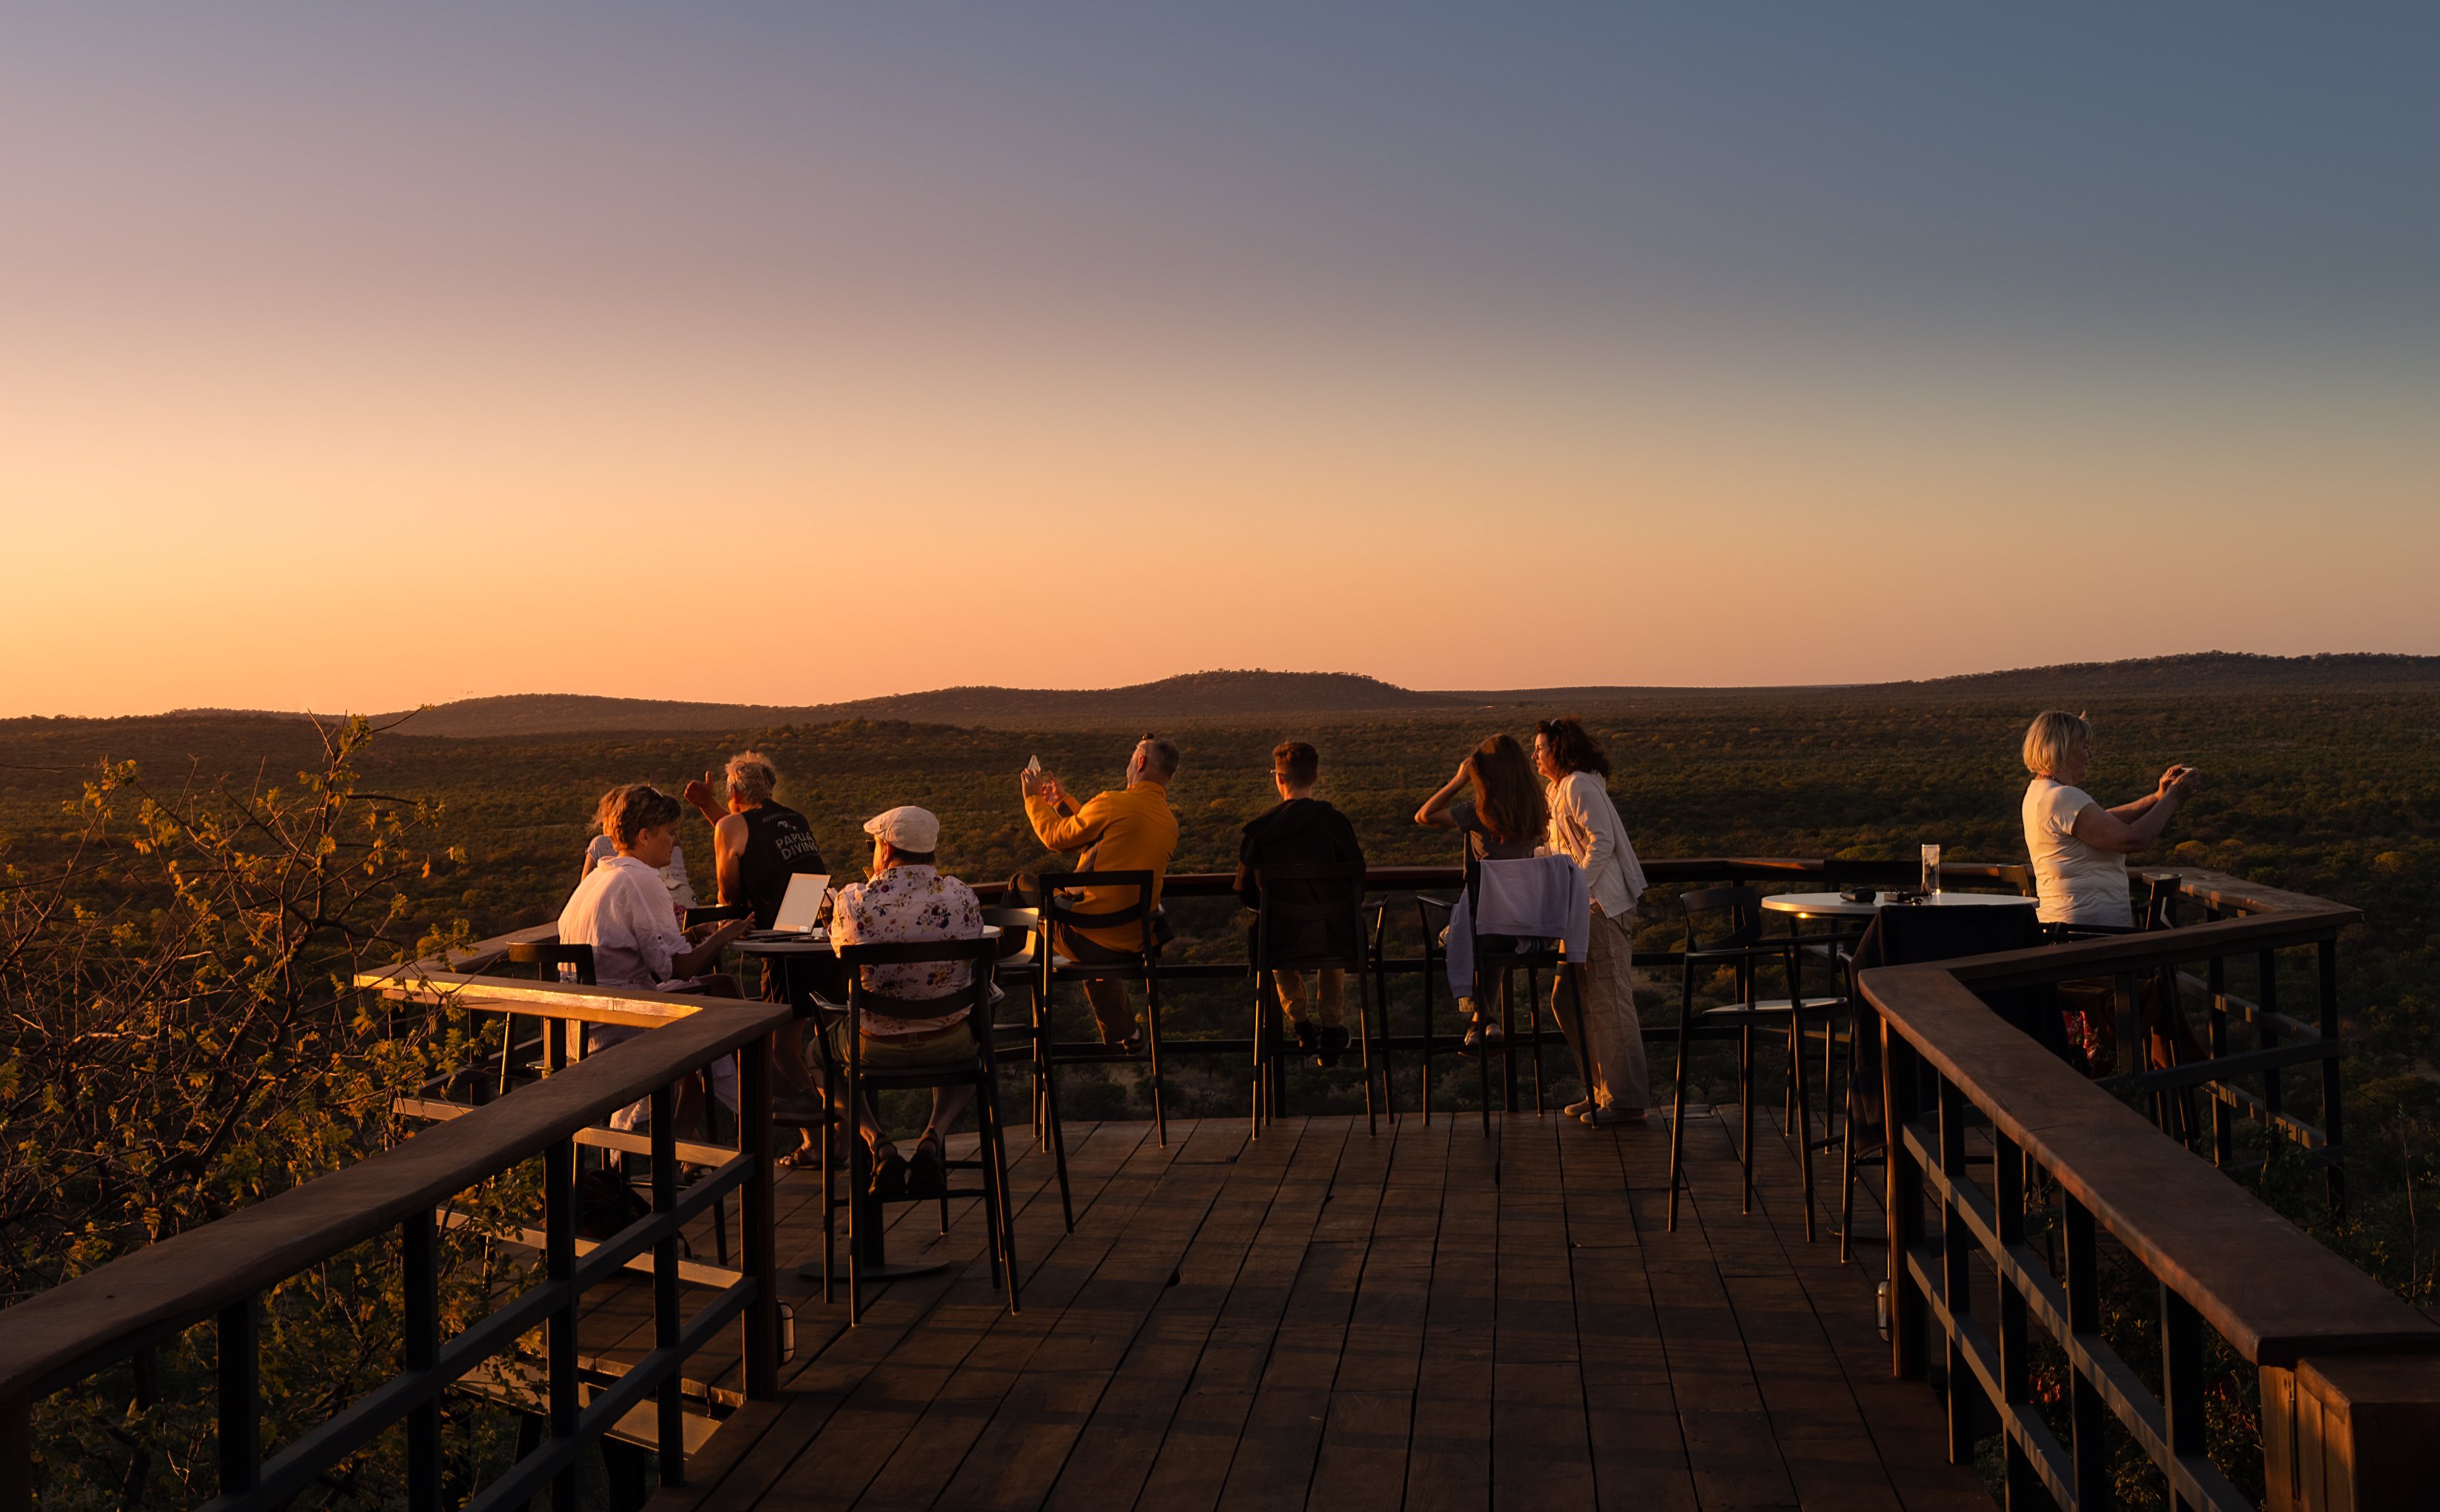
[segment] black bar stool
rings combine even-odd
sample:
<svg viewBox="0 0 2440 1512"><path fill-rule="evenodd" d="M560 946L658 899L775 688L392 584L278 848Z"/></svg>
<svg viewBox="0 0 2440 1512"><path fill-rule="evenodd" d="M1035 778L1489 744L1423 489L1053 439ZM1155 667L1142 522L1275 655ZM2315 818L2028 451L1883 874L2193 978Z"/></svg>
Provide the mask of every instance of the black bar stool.
<svg viewBox="0 0 2440 1512"><path fill-rule="evenodd" d="M1144 982L1146 988L1145 1033L1157 1143L1166 1146L1164 1092L1160 1061L1160 995L1159 947L1153 923L1154 872L1139 870L1078 872L1042 875L1038 939L1036 950L1040 967L1041 1015L1048 1023L1055 983L1098 979ZM1098 961L1070 960L1056 953L1056 930L1104 931L1136 927L1139 943L1132 952L1106 947L1116 959ZM1062 895L1101 888L1134 889L1136 901L1119 909L1090 913L1060 900ZM1079 943L1098 946L1103 943L1085 939Z"/></svg>
<svg viewBox="0 0 2440 1512"><path fill-rule="evenodd" d="M1364 1084L1369 1132L1377 1132L1371 1016L1367 1004L1368 967L1364 908L1365 866L1356 864L1279 864L1255 867L1259 901L1251 944L1255 999L1251 1131L1254 1138L1276 1114L1284 1084L1283 1026L1275 990L1278 970L1343 970L1354 983L1358 1019L1357 1045ZM1327 948L1282 954L1283 935L1295 936L1299 925L1325 931L1334 924L1344 930L1349 952L1341 953ZM1389 1101L1385 1077L1380 1101Z"/></svg>

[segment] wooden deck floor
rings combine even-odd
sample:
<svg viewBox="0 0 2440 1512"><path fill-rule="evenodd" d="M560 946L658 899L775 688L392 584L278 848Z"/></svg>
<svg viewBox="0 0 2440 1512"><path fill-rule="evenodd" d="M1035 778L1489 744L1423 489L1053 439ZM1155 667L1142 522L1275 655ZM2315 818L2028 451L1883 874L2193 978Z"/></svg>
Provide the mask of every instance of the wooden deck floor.
<svg viewBox="0 0 2440 1512"><path fill-rule="evenodd" d="M1395 1508L1989 1507L1974 1473L1945 1464L1937 1403L1921 1384L1890 1380L1865 1269L1837 1263L1835 1239L1804 1242L1792 1162L1774 1140L1763 1150L1757 1212L1741 1216L1730 1127L1719 1117L1689 1118L1693 1193L1676 1235L1664 1233L1667 1127L1616 1135L1525 1115L1496 1119L1488 1139L1474 1119L1407 1120L1368 1137L1362 1119L1284 1120L1252 1143L1242 1119L1174 1125L1166 1150L1139 1123L1070 1126L1078 1227L1064 1235L1047 1165L1016 1130L1023 1310L1012 1318L989 1285L973 1204L954 1204L947 1236L923 1204L897 1212L892 1254L962 1260L942 1275L877 1289L862 1328L791 1279L799 1346L778 1402L742 1406L690 1462L690 1485L658 1493L654 1512L842 1507L1159 1509L1318 1506L1339 1512ZM783 1183L783 1265L819 1253L810 1176Z"/></svg>

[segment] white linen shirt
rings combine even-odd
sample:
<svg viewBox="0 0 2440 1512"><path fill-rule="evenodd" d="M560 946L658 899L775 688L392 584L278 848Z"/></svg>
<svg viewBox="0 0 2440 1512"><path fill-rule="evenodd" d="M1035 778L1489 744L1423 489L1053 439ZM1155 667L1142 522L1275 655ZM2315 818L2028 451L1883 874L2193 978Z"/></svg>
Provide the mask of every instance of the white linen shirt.
<svg viewBox="0 0 2440 1512"><path fill-rule="evenodd" d="M692 888L682 845L673 845L671 862L659 874L668 891L673 907L680 913L696 905L697 898ZM587 853L597 865L617 854L615 842L607 835L598 834L589 843Z"/></svg>
<svg viewBox="0 0 2440 1512"><path fill-rule="evenodd" d="M628 855L615 855L586 874L564 909L558 925L562 944L587 944L593 949L598 985L652 987L674 975L673 958L691 948L678 925L661 872Z"/></svg>
<svg viewBox="0 0 2440 1512"><path fill-rule="evenodd" d="M1605 783L1598 774L1579 771L1567 774L1547 789L1550 811L1549 835L1551 848L1572 859L1586 873L1592 901L1609 918L1632 924L1636 904L1647 885L1645 875Z"/></svg>

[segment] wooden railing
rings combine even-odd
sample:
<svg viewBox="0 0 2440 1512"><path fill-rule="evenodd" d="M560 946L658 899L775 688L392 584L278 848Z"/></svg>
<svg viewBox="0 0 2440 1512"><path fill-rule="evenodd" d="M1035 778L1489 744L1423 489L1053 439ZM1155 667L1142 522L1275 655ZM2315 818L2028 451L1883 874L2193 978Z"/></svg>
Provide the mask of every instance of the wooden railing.
<svg viewBox="0 0 2440 1512"><path fill-rule="evenodd" d="M440 1398L455 1386L516 1350L522 1335L546 1328L540 1408L549 1437L466 1505L474 1509L523 1507L547 1485L556 1508L574 1508L578 1454L646 1401L655 1404L664 1483L683 1478L680 1366L725 1325L742 1326L745 1396L774 1396L780 1355L768 1114L771 1035L792 1020L784 1006L696 1000L700 1010L675 1017L660 994L477 979L440 968L489 965L513 935L449 962L427 962L360 984L404 993L465 992L464 1005L497 1009L540 997L565 1018L661 1027L498 1100L468 1111L351 1166L129 1254L0 1313L0 1509L31 1506L31 1403L210 1320L216 1320L219 1492L211 1509L283 1507L324 1472L403 1419L406 1426L406 1505L418 1512L441 1506ZM261 1296L287 1279L394 1230L402 1239L404 1368L266 1460L261 1452L259 1344ZM465 1192L539 1155L543 1161L543 1278L454 1337L440 1337L440 1211ZM576 1149L608 1132L594 1127L640 1097L652 1105L651 1136L618 1136L653 1154L653 1210L598 1244L577 1237ZM585 1402L581 1396L575 1325L585 1292L629 1266L654 1274L655 1344L641 1361ZM680 1309L682 1227L731 1192L743 1193L742 1264L691 1316ZM740 1058L739 1147L683 1146L673 1138L674 1085L731 1054ZM681 1161L709 1168L681 1190Z"/></svg>
<svg viewBox="0 0 2440 1512"><path fill-rule="evenodd" d="M2440 1442L2440 1329L2151 1126L2121 1098L2199 1087L2215 1098L2214 1158L2229 1163L2234 1113L2303 1147L2338 1179L2336 940L2353 910L2197 871L2161 880L2205 920L2141 934L1864 974L1862 998L1878 1019L1892 1151L1888 1167L1893 1369L1924 1376L1937 1340L1946 1358L1952 1454L1967 1455L1990 1413L2005 1435L2009 1498L2044 1490L2065 1506L2105 1505L2102 1416L2114 1415L2159 1468L2177 1505L2242 1505L2200 1444L2201 1326L2208 1325L2261 1374L2269 1503L2276 1508L2427 1504L2384 1499ZM443 1122L357 1165L156 1245L7 1310L0 1343L0 1509L26 1505L30 1402L208 1319L220 1319L222 1498L213 1506L274 1506L393 1423L408 1424L408 1505L438 1505L440 1397L537 1325L549 1325L543 1380L551 1437L471 1504L518 1505L547 1483L567 1505L578 1451L648 1397L657 1402L664 1480L681 1478L678 1367L718 1327L743 1322L747 1396L770 1395L780 1356L770 1188L769 1038L791 1022L789 1009L485 976L511 940L548 937L546 926L366 985L509 1016L660 1026L491 1103L409 1109ZM285 1278L395 1228L404 1240L406 1369L266 1461L259 1454L254 1336L257 1298ZM2138 1057L2137 984L2163 972L2202 989L2212 1015L2211 1059L2178 1067L2129 1063L2110 1081L2090 1081L1998 1020L1976 995L2099 976L2118 983L2121 1054ZM434 1304L435 1207L538 1154L546 1161L545 1279L454 1339L440 1339ZM627 1267L650 1270L655 1293L655 1349L587 1405L579 1396L574 1322L583 1290ZM2164 1388L2157 1396L2100 1335L2097 1265L2103 1235L2146 1268L2161 1290ZM589 1248L575 1237L573 1175L580 1144L649 1150L655 1174L653 1214ZM1700 858L1648 863L1656 885L1737 881L1815 888L1912 881L1911 863ZM676 1142L670 1114L675 1084L729 1053L742 1056L737 1149ZM679 1227L731 1191L744 1192L743 1255L735 1272L678 1260ZM2070 1447L2063 1447L2028 1396L2034 1325L2062 1350L2072 1373ZM2279 1011L2277 954L2311 951L2319 1024ZM2321 1067L2321 1125L2287 1107L2280 1074L2305 1063ZM1453 885L1457 867L1395 867L1372 873L1377 891ZM2029 890L2023 867L1949 864L1949 884ZM649 1138L599 1127L639 1095L655 1103ZM1229 877L1173 876L1172 898L1226 894ZM2227 960L2251 960L2258 982L2252 1002L2225 990ZM2028 1223L2055 1216L2065 1261L2033 1248ZM717 1290L691 1319L676 1311L681 1278ZM1674 954L1642 952L1640 966L1674 966ZM683 1163L709 1173L679 1191ZM1987 1188L1972 1172L1987 1146Z"/></svg>
<svg viewBox="0 0 2440 1512"><path fill-rule="evenodd" d="M2179 872L2173 886L2210 916L2180 927L1946 963L1867 970L1858 985L1880 1023L1890 1141L1888 1197L1893 1368L1921 1378L1942 1354L1952 1459L1965 1460L1993 1415L2002 1435L2008 1504L2042 1492L2067 1508L2112 1504L2104 1420L2113 1417L2159 1470L2171 1507L2236 1508L2251 1505L2204 1450L2205 1325L2260 1375L2266 1501L2274 1508L2431 1507L2440 1455L2440 1327L2159 1130L2119 1097L2201 1087L2325 1161L2339 1201L2336 940L2355 910L2205 872ZM1990 1011L1982 995L2095 978L2115 982L2122 1067L2098 1084L2044 1053ZM2203 963L2216 1057L2196 1066L2148 1067L2139 1058L2138 982ZM2151 1276L2159 1296L2159 1393L2102 1335L2104 1236ZM2063 1356L2069 1377L2065 1443L2035 1402L2031 1366L2036 1327ZM2310 950L2321 1009L2318 1027L2277 1014L2278 952ZM2305 1061L2323 1068L2323 1127L2316 1129L2282 1108L2278 1073ZM2248 958L2258 973L2257 1004L2223 991L2224 962ZM2251 1023L2265 1042L2249 1052L2226 1044L2231 1022ZM2231 1085L2239 1074L2274 1077L2260 1098ZM2231 1142L2224 1112L2215 1122L2214 1155L2224 1161Z"/></svg>

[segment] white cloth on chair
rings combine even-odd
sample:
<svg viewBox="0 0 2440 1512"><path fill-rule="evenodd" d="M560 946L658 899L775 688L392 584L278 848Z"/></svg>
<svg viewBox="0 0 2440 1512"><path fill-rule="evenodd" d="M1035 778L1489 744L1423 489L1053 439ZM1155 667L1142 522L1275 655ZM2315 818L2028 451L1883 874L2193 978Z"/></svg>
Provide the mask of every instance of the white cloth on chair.
<svg viewBox="0 0 2440 1512"><path fill-rule="evenodd" d="M1473 938L1476 933L1537 940L1559 939L1570 961L1583 961L1588 949L1590 919L1589 874L1565 855L1552 855L1524 859L1478 862L1477 887L1460 891L1447 937L1446 970L1455 996L1473 996L1475 969Z"/></svg>

